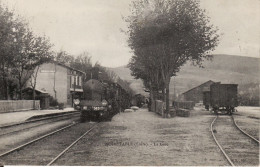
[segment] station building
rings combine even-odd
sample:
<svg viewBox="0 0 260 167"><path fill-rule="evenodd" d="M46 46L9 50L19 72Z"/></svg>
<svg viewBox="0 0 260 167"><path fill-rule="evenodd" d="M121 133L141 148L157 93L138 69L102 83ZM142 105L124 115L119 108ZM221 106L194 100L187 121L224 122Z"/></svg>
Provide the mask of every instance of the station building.
<svg viewBox="0 0 260 167"><path fill-rule="evenodd" d="M38 70L36 81L36 90L41 90L47 93L55 99L60 103L62 103L67 107L72 106L73 102L73 98L77 96L78 97L83 95L83 82L82 84L83 77L85 73L79 70L77 70L68 66L67 65L56 62L53 62L49 63L45 63L41 65L40 66Z"/></svg>

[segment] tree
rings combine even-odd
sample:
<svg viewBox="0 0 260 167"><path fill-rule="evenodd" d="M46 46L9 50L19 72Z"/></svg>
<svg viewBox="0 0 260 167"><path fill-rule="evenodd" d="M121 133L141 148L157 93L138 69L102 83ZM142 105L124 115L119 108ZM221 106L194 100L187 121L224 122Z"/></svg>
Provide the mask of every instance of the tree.
<svg viewBox="0 0 260 167"><path fill-rule="evenodd" d="M154 111L156 107L155 105L155 101L158 97L158 91L161 90L164 95L164 87L161 76L160 69L156 62L151 55L153 53L149 54L150 59L146 57L145 54L139 54L139 56L133 56L128 65L131 71L131 75L135 77L135 79L140 79L142 80L144 85L150 92L150 98L152 101L152 105L151 110ZM164 96L163 99L164 101Z"/></svg>
<svg viewBox="0 0 260 167"><path fill-rule="evenodd" d="M55 61L61 63L61 64L70 65L73 61L74 63L74 57L66 52L67 51L60 50L62 51L58 52L55 58Z"/></svg>
<svg viewBox="0 0 260 167"><path fill-rule="evenodd" d="M14 14L5 7L1 5L1 2L0 5L0 72L2 87L1 93L2 91L5 99L9 99L9 92L10 88L9 88L13 81L13 80L10 73L11 69L10 64L12 62L13 58L12 49L12 45L14 41L14 34L13 27L14 29L16 23L16 19L14 18Z"/></svg>
<svg viewBox="0 0 260 167"><path fill-rule="evenodd" d="M112 83L116 82L117 78L118 80L118 75L113 71L106 69L105 68L104 72L106 76L105 75L106 80L107 80Z"/></svg>
<svg viewBox="0 0 260 167"><path fill-rule="evenodd" d="M91 57L88 52L84 52L82 53L75 58L74 59L74 60L70 62L70 66L74 68L82 71L85 72L86 76L84 76L83 81L86 81L87 78L90 78L90 72L92 68L92 62Z"/></svg>
<svg viewBox="0 0 260 167"><path fill-rule="evenodd" d="M37 82L38 71L39 71L40 66L37 66L31 75L30 80L30 84L33 90L33 102L34 100L33 108L35 108L35 99L36 95L35 91Z"/></svg>
<svg viewBox="0 0 260 167"><path fill-rule="evenodd" d="M51 50L52 45L50 44L49 40L45 37L36 37L30 29L28 28L26 23L22 22L15 27L15 39L13 51L14 58L12 62L12 71L13 75L17 78L19 85L19 91L20 99L22 99L22 90L25 85L33 73L35 72L34 69L38 66L53 59L53 56ZM35 89L36 83L35 81L33 88L34 96L34 101L35 99Z"/></svg>
<svg viewBox="0 0 260 167"><path fill-rule="evenodd" d="M147 59L151 59L153 57L152 61L156 60L156 67L160 67L160 71L163 83L166 89L166 116L169 112L169 86L171 77L176 75L179 70L187 61L191 61L201 66L201 63L217 45L219 36L217 33L217 28L210 24L209 17L206 16L205 11L200 8L199 1L187 0L137 0L133 2L132 15L127 20L129 23L129 45L135 53L137 57L143 56L145 55ZM143 50L145 49L151 50L149 52L145 52L144 55L140 54L139 50ZM149 69L145 68L145 72Z"/></svg>
<svg viewBox="0 0 260 167"><path fill-rule="evenodd" d="M22 90L24 86L32 74L35 67L51 59L52 55L50 51L51 45L49 41L46 37L36 37L33 33L29 28L27 22L23 18L14 15L14 13L9 11L8 8L4 7L0 3L0 43L1 41L0 50L0 66L1 70L0 74L4 86L5 92L5 99L9 99L12 90L19 89L20 99L22 98Z"/></svg>
<svg viewBox="0 0 260 167"><path fill-rule="evenodd" d="M50 43L49 39L48 39L45 37L36 37L35 40L34 47L31 48L34 49L30 63L30 68L33 72L31 73L30 80L30 84L33 90L33 95L34 107L35 109L35 88L36 88L38 72L41 64L52 61L54 59L53 54L53 53L51 50L52 45Z"/></svg>

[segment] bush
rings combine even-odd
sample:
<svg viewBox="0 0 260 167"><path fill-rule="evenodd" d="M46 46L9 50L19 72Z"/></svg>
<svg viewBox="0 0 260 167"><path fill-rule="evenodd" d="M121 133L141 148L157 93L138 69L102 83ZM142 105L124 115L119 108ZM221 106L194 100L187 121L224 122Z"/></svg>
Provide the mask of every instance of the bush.
<svg viewBox="0 0 260 167"><path fill-rule="evenodd" d="M171 108L169 114L172 116L170 117L175 117L177 114L175 109Z"/></svg>
<svg viewBox="0 0 260 167"><path fill-rule="evenodd" d="M59 103L58 106L60 110L63 110L64 108L64 103Z"/></svg>
<svg viewBox="0 0 260 167"><path fill-rule="evenodd" d="M58 106L58 102L56 98L55 100L51 95L49 100L50 102L50 106Z"/></svg>
<svg viewBox="0 0 260 167"><path fill-rule="evenodd" d="M177 116L184 117L189 117L190 115L190 111L185 109L177 109L176 112Z"/></svg>

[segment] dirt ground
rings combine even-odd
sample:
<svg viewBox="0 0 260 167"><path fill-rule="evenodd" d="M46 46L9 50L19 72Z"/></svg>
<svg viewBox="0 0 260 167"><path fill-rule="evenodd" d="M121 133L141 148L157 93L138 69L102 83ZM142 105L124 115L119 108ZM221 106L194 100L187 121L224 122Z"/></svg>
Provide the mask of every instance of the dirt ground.
<svg viewBox="0 0 260 167"><path fill-rule="evenodd" d="M214 127L216 131L215 135L222 147L225 151L231 160L234 164L234 165L243 166L255 166L259 165L259 145L255 142L254 142L249 138L241 133L233 124L231 117L224 115L226 116L219 116Z"/></svg>
<svg viewBox="0 0 260 167"><path fill-rule="evenodd" d="M187 118L183 117L176 117L168 119L164 119L155 113L149 112L145 109L139 109L138 111L134 112L121 113L115 116L111 122L106 122L102 123L88 136L79 141L79 143L70 150L53 165L57 165L126 165L144 166L149 165L157 166L166 165L180 165L184 166L189 165L205 165L209 166L225 165L229 165L213 140L210 130L210 124L214 116L210 113L200 108L195 108L195 110L191 112L191 116Z"/></svg>
<svg viewBox="0 0 260 167"><path fill-rule="evenodd" d="M83 134L95 124L93 123L87 123L83 124L76 124L76 125L57 133L34 143L28 146L1 158L0 157L0 161L2 164L9 165L39 165L43 166L46 165L54 158L73 142L80 136Z"/></svg>
<svg viewBox="0 0 260 167"><path fill-rule="evenodd" d="M251 116L249 117L259 118L260 120L260 107L243 106L242 106L237 106L239 107L236 107L237 112L238 110L237 114L245 116Z"/></svg>
<svg viewBox="0 0 260 167"><path fill-rule="evenodd" d="M247 133L252 136L258 140L259 140L260 123L260 119L255 119L258 117L250 117L242 115L233 115L234 119L239 127Z"/></svg>
<svg viewBox="0 0 260 167"><path fill-rule="evenodd" d="M22 130L16 133L5 135L0 137L0 154L1 154L16 147L39 137L46 134L70 124L74 121L77 121L78 119L79 118L75 118L71 120L67 120L59 121L43 125L42 126L36 127L30 129ZM25 126L27 125L21 125L21 127ZM18 128L20 127L17 127L18 131L19 130ZM0 161L1 163L1 159L0 157Z"/></svg>

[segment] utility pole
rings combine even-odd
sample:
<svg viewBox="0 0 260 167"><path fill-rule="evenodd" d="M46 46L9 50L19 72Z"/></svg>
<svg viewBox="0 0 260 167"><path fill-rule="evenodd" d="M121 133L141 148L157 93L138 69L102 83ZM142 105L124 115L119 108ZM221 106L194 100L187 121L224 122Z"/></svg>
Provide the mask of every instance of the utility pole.
<svg viewBox="0 0 260 167"><path fill-rule="evenodd" d="M122 110L121 107L122 103L121 105L122 92L121 87L119 87L119 113L123 112L120 110Z"/></svg>
<svg viewBox="0 0 260 167"><path fill-rule="evenodd" d="M174 100L177 100L175 98L177 97L176 94L175 85L176 87L175 79L175 75L173 78L174 86Z"/></svg>
<svg viewBox="0 0 260 167"><path fill-rule="evenodd" d="M91 80L92 84L94 84L93 79L92 81L93 73L92 75L93 69L92 67L91 72L91 78L92 82ZM93 97L93 89L91 87L91 100L94 100L92 99Z"/></svg>
<svg viewBox="0 0 260 167"><path fill-rule="evenodd" d="M76 93L75 88L76 90L76 73L74 76L74 86L73 99L73 107L74 107L75 93Z"/></svg>

